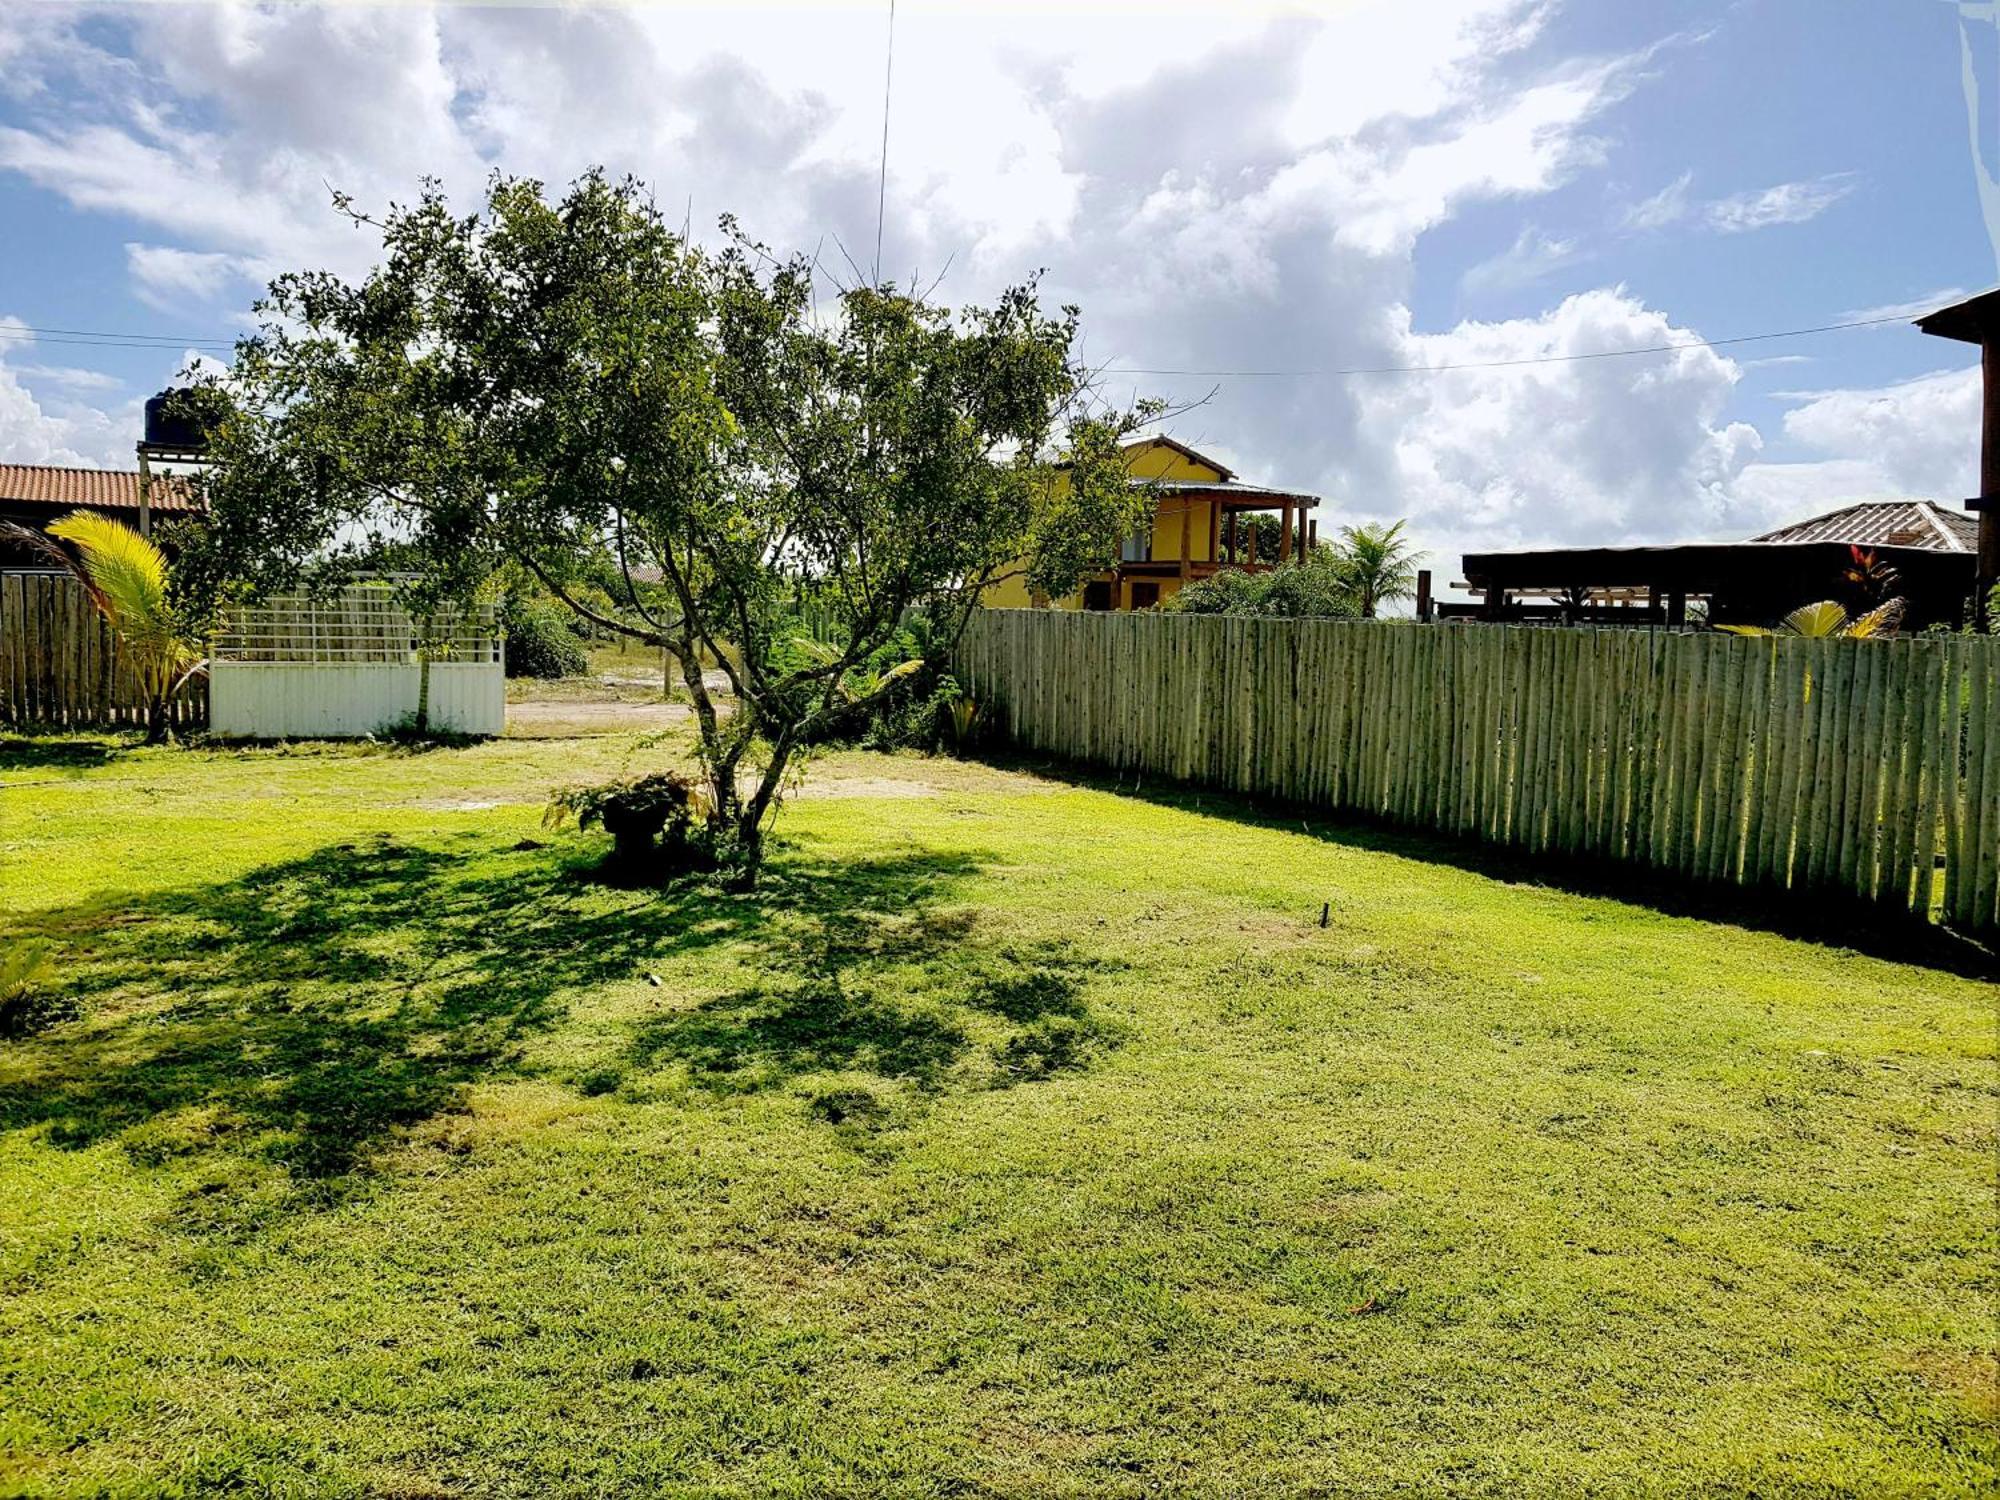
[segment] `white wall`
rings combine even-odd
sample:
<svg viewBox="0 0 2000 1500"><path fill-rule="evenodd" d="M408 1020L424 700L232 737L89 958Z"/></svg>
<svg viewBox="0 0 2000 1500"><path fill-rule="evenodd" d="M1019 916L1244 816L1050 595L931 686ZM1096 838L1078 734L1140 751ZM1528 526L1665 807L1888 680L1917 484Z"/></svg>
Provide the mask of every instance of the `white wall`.
<svg viewBox="0 0 2000 1500"><path fill-rule="evenodd" d="M284 663L219 660L210 664L210 732L218 737L270 739L362 737L392 725L414 713L418 700L420 667L414 663ZM505 691L501 662L436 662L431 667L430 716L433 728L468 734L499 735L505 726Z"/></svg>

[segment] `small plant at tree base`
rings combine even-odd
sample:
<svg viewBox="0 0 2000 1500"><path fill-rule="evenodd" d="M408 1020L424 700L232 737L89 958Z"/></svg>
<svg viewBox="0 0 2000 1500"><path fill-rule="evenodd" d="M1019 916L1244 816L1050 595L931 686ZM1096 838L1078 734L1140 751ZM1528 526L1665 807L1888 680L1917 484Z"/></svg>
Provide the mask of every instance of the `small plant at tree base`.
<svg viewBox="0 0 2000 1500"><path fill-rule="evenodd" d="M47 983L53 972L49 944L39 940L22 940L0 948L0 1035L19 1035L63 1014L60 1003L49 992Z"/></svg>
<svg viewBox="0 0 2000 1500"><path fill-rule="evenodd" d="M554 828L574 817L580 829L599 825L613 838L612 864L633 875L662 875L684 870L715 867L717 852L709 845L705 821L698 827L695 818L704 811L704 789L680 772L666 772L599 786L568 789L553 795L543 817L544 826Z"/></svg>
<svg viewBox="0 0 2000 1500"><path fill-rule="evenodd" d="M481 736L440 727L435 724L419 725L417 713L413 712L379 727L373 733L373 739L381 743L413 749L461 749L479 743Z"/></svg>
<svg viewBox="0 0 2000 1500"><path fill-rule="evenodd" d="M164 554L149 539L121 523L81 509L48 524L47 536L10 523L0 523L1 532L34 548L76 578L116 636L145 702L146 744L162 744L169 738L172 703L182 686L205 667L201 635L173 604L169 592L169 568ZM49 539L65 540L77 549L75 556Z"/></svg>

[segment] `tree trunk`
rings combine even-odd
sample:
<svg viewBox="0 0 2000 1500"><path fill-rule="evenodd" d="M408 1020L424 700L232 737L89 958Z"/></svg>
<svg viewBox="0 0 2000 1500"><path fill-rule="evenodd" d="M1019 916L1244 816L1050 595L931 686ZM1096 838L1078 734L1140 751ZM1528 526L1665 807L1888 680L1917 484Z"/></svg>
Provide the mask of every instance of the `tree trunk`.
<svg viewBox="0 0 2000 1500"><path fill-rule="evenodd" d="M428 649L419 649L419 694L414 720L414 730L420 737L429 733L429 705L431 681L431 658Z"/></svg>

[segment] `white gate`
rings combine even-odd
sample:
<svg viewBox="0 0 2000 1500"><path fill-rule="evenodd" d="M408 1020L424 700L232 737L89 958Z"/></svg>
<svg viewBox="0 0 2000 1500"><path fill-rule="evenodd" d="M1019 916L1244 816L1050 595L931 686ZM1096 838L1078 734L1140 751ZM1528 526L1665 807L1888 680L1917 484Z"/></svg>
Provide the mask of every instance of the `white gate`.
<svg viewBox="0 0 2000 1500"><path fill-rule="evenodd" d="M356 584L323 600L284 595L227 612L211 646L210 732L221 738L358 738L390 729L416 716L428 657L430 727L472 735L498 735L505 727L503 648L490 605L418 621L396 602L388 583Z"/></svg>

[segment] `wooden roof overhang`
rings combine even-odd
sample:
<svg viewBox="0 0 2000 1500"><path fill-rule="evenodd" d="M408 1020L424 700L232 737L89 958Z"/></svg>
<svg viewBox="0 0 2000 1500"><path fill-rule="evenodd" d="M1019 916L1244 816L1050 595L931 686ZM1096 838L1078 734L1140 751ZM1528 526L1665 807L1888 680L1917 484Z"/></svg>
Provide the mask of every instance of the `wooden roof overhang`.
<svg viewBox="0 0 2000 1500"><path fill-rule="evenodd" d="M1915 319L1916 325L1922 333L1981 345L2000 332L2000 289L1994 289Z"/></svg>
<svg viewBox="0 0 2000 1500"><path fill-rule="evenodd" d="M1739 593L1788 588L1804 580L1835 580L1852 559L1848 543L1818 541L1790 543L1725 542L1633 547L1568 548L1465 554L1462 565L1466 582L1472 589L1532 593L1580 588L1603 590L1653 590L1691 594ZM1909 578L1946 582L1962 574L1968 587L1972 576L1970 555L1915 547L1877 546L1870 549Z"/></svg>
<svg viewBox="0 0 2000 1500"><path fill-rule="evenodd" d="M1291 492L1239 483L1178 480L1142 480L1136 482L1151 488L1163 498L1214 500L1223 511L1250 512L1316 508L1320 502L1319 497L1301 492Z"/></svg>

